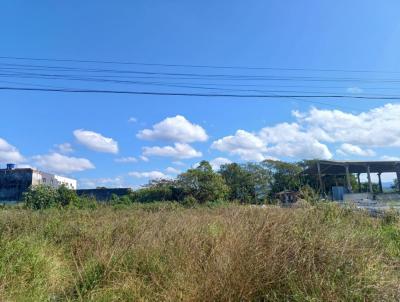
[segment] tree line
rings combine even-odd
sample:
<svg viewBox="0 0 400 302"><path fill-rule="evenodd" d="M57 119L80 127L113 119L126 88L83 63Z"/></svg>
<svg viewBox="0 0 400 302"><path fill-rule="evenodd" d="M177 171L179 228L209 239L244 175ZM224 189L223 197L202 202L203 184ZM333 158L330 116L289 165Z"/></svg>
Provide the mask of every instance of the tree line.
<svg viewBox="0 0 400 302"><path fill-rule="evenodd" d="M122 197L113 195L109 201L115 204L143 203L172 201L187 205L202 204L221 201L253 204L270 203L276 203L276 193L283 191L297 191L303 199L314 199L319 198L319 184L316 176L300 173L315 161L304 161L292 163L272 160L266 160L258 163L231 163L222 165L218 171L214 171L208 161L202 161L196 166L180 174L174 179L164 179L152 180L146 185ZM23 200L28 207L35 209L46 208L54 206L62 206L92 207L97 203L91 196L77 196L76 192L63 187L56 189L44 186L31 187L24 195ZM327 189L337 185L345 186L346 181L344 177L324 176L324 184ZM355 189L358 185L356 178L352 175L350 181Z"/></svg>

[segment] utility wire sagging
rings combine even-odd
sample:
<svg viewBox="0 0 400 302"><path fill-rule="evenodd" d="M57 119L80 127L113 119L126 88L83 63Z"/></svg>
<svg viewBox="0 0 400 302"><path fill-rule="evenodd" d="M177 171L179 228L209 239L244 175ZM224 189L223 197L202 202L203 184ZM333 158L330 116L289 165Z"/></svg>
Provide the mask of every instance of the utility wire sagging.
<svg viewBox="0 0 400 302"><path fill-rule="evenodd" d="M11 57L2 56L0 60L0 82L8 85L0 85L0 90L76 93L105 93L147 95L225 98L272 99L290 99L302 102L316 103L326 105L334 105L322 99L337 100L400 100L400 90L392 84L400 83L400 79L392 76L400 73L395 71L363 70L350 70L330 68L323 69L317 68L297 68L253 67L182 64L167 64L86 60L33 58ZM351 91L346 91L351 87L357 87ZM208 72L197 72L204 69ZM321 82L329 85L320 85Z"/></svg>

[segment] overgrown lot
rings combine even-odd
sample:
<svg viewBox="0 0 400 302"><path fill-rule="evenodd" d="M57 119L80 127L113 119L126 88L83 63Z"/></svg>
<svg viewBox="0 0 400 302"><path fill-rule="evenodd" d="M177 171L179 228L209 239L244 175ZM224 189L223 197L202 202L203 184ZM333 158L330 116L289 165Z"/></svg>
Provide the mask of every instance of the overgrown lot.
<svg viewBox="0 0 400 302"><path fill-rule="evenodd" d="M0 210L0 301L386 301L398 301L400 297L400 226L395 215L388 215L383 218L373 218L355 211L324 204L293 209L252 206L234 206L187 209L174 203L135 205L119 208L104 206L93 209L51 209L40 211L14 208Z"/></svg>

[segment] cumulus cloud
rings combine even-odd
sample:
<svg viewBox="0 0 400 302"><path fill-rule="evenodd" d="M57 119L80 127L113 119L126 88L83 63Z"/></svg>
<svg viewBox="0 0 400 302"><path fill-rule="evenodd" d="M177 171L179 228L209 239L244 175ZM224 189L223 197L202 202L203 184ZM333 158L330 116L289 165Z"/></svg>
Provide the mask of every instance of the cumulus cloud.
<svg viewBox="0 0 400 302"><path fill-rule="evenodd" d="M330 159L332 156L327 146L319 142L308 133L301 130L299 125L295 123L290 124L286 123L282 123L271 127L266 127L260 130L259 133L252 133L242 130L238 130L235 135L225 137L214 142L211 147L220 151L228 153L232 155L237 155L244 160L250 160L261 161L265 159L276 159L276 157L313 158Z"/></svg>
<svg viewBox="0 0 400 302"><path fill-rule="evenodd" d="M17 148L10 144L5 140L1 138L0 139L0 163L19 163L24 161L25 160Z"/></svg>
<svg viewBox="0 0 400 302"><path fill-rule="evenodd" d="M136 123L138 121L137 118L133 117L130 117L128 120L129 123Z"/></svg>
<svg viewBox="0 0 400 302"><path fill-rule="evenodd" d="M207 140L208 136L203 128L199 125L194 124L189 121L183 116L179 115L173 117L169 117L158 123L153 125L152 129L145 129L140 131L137 135L138 138L146 140L161 140L166 141L186 143L197 142L202 142Z"/></svg>
<svg viewBox="0 0 400 302"><path fill-rule="evenodd" d="M400 109L400 104L387 104L359 114L346 113L339 110L321 110L314 108L308 112L295 115L299 121L315 139L331 143L336 142L347 143L360 146L377 147L400 147L400 129L399 125Z"/></svg>
<svg viewBox="0 0 400 302"><path fill-rule="evenodd" d="M118 153L118 143L111 138L106 137L99 133L94 132L81 129L76 129L73 133L79 143L94 151L108 153L114 153L114 154Z"/></svg>
<svg viewBox="0 0 400 302"><path fill-rule="evenodd" d="M62 144L58 144L54 145L55 148L57 153L58 152L61 153L66 154L74 152L74 150L71 144L69 143L64 143Z"/></svg>
<svg viewBox="0 0 400 302"><path fill-rule="evenodd" d="M178 169L173 167L167 167L165 170L166 173L173 174L179 174L182 172Z"/></svg>
<svg viewBox="0 0 400 302"><path fill-rule="evenodd" d="M249 160L262 161L265 157L264 152L266 152L266 147L263 141L257 136L251 133L244 130L239 130L233 135L224 137L220 139L213 142L211 148L218 150L222 152L226 152L232 155L237 155L244 160Z"/></svg>
<svg viewBox="0 0 400 302"><path fill-rule="evenodd" d="M140 156L140 159L145 162L148 162L149 160L149 158L145 156L141 155L143 156Z"/></svg>
<svg viewBox="0 0 400 302"><path fill-rule="evenodd" d="M122 157L114 159L115 162L120 163L134 163L138 161L135 157Z"/></svg>
<svg viewBox="0 0 400 302"><path fill-rule="evenodd" d="M86 178L80 179L78 183L79 188L89 188L104 187L108 187L117 188L126 187L126 186L124 182L124 178L120 176L118 176L114 178L93 178L95 179Z"/></svg>
<svg viewBox="0 0 400 302"><path fill-rule="evenodd" d="M369 149L363 149L360 147L356 145L354 145L347 143L343 143L337 151L338 154L345 156L352 156L352 155L368 157L371 156L375 156L376 154L373 150Z"/></svg>
<svg viewBox="0 0 400 302"><path fill-rule="evenodd" d="M136 178L143 179L141 178L154 179L167 179L172 178L168 175L167 175L160 171L159 171L139 172L136 171L128 173L128 175L129 175Z"/></svg>
<svg viewBox="0 0 400 302"><path fill-rule="evenodd" d="M161 147L157 146L151 147L143 147L143 154L145 157L152 156L166 157L170 157L178 159L187 159L192 158L199 157L203 156L201 152L194 149L194 148L187 144L183 143L175 143L174 146L167 146Z"/></svg>
<svg viewBox="0 0 400 302"><path fill-rule="evenodd" d="M66 174L82 171L95 168L93 164L89 160L84 158L70 157L57 153L52 153L45 155L38 155L33 157L34 165L35 165L46 171L51 172Z"/></svg>
<svg viewBox="0 0 400 302"><path fill-rule="evenodd" d="M216 171L220 169L221 165L228 164L232 163L232 161L226 158L222 157L217 157L210 161L210 165L211 165L214 171Z"/></svg>
<svg viewBox="0 0 400 302"><path fill-rule="evenodd" d="M302 130L300 125L296 123L282 123L271 127L265 127L259 132L259 136L266 145L268 145L267 152L269 155L281 157L304 158L310 158L329 159L333 157L328 147L315 139L311 133Z"/></svg>

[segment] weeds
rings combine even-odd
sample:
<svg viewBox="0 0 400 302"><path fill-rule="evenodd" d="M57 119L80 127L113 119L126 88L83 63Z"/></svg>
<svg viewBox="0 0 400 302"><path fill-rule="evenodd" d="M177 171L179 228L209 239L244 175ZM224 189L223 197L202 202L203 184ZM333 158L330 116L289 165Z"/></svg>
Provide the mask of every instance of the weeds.
<svg viewBox="0 0 400 302"><path fill-rule="evenodd" d="M51 209L43 211L33 211L26 209L5 209L0 211L0 301L7 301L374 301L398 301L400 297L399 286L400 282L400 226L396 217L371 218L364 214L326 204L289 209L274 207L243 206L233 205L229 206L188 208L174 203L159 204L104 206L93 209Z"/></svg>

